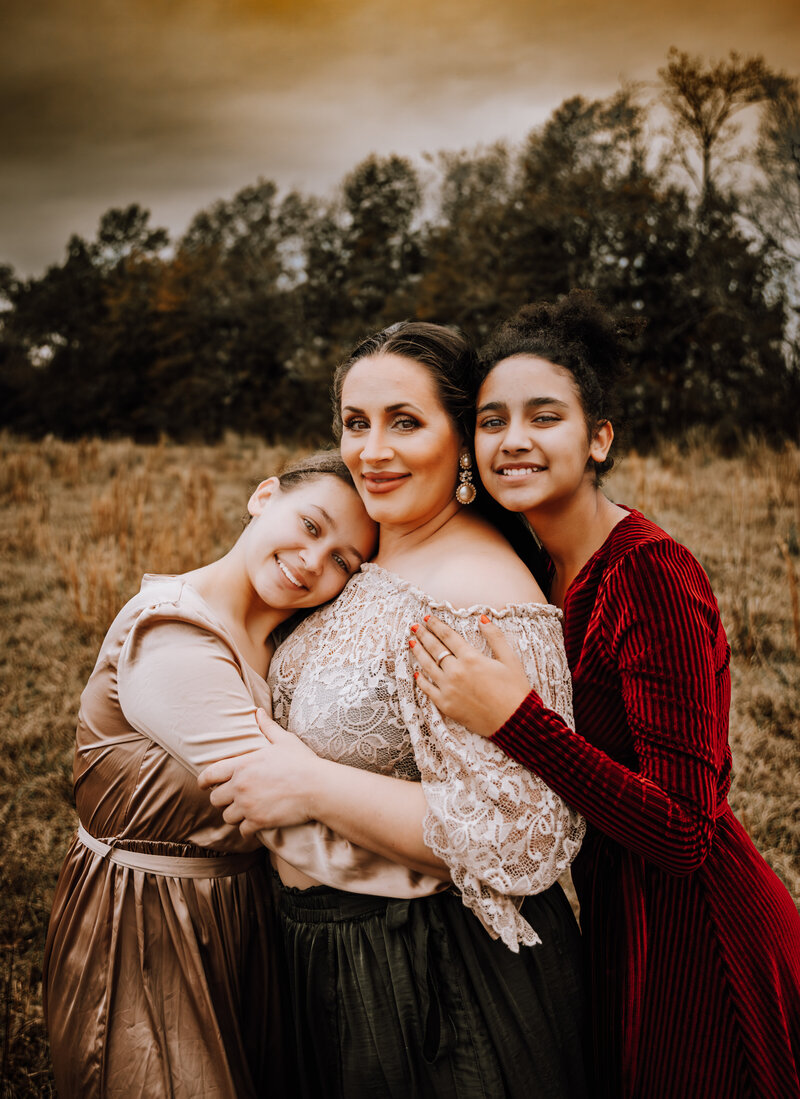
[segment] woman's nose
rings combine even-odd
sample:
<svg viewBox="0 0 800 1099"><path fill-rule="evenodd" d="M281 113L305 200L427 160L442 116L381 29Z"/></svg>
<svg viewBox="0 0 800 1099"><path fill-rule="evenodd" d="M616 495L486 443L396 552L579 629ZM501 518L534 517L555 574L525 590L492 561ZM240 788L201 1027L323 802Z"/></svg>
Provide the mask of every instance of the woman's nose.
<svg viewBox="0 0 800 1099"><path fill-rule="evenodd" d="M382 460L386 460L392 457L393 452L382 432L373 429L368 434L364 441L360 456L361 460L367 462L372 462Z"/></svg>

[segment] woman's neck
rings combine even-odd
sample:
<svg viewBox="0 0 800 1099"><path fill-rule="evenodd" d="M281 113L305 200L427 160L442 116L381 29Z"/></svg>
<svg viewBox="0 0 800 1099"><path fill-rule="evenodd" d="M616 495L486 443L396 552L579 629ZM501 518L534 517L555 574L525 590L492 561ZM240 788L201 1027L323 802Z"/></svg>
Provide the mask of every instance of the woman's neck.
<svg viewBox="0 0 800 1099"><path fill-rule="evenodd" d="M570 586L588 560L600 549L615 526L630 513L609 500L604 494L592 485L590 489L577 495L567 504L550 510L534 509L526 513L526 517L550 557L554 567L554 578L550 594L551 601L561 606Z"/></svg>
<svg viewBox="0 0 800 1099"><path fill-rule="evenodd" d="M382 524L379 533L379 544L375 562L385 568L396 568L399 560L425 554L429 551L433 552L436 543L451 533L454 527L460 527L464 517L464 508L453 499L440 511L433 516L420 522L416 525L402 525Z"/></svg>

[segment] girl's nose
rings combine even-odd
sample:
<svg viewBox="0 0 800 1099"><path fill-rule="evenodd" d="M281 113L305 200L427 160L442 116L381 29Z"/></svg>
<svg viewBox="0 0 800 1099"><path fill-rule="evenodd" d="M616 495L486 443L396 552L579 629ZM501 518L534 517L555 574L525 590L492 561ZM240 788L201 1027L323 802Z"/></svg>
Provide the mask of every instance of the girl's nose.
<svg viewBox="0 0 800 1099"><path fill-rule="evenodd" d="M302 562L308 572L317 575L321 573L325 561L326 551L324 546L316 544L312 544L300 550L299 555Z"/></svg>
<svg viewBox="0 0 800 1099"><path fill-rule="evenodd" d="M530 434L523 423L515 423L512 421L504 434L501 445L504 451L512 451L517 452L531 449L531 443Z"/></svg>

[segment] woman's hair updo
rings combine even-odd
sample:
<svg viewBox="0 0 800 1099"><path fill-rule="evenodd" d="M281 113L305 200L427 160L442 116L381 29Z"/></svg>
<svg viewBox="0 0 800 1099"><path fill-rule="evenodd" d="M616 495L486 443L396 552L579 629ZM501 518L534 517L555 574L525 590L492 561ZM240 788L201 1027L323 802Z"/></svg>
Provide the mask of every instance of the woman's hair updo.
<svg viewBox="0 0 800 1099"><path fill-rule="evenodd" d="M642 328L640 318L617 319L602 307L591 291L573 290L557 303L540 302L526 305L497 329L480 353L480 372L484 380L499 361L518 355L529 355L544 359L568 372L572 377L579 395L590 437L607 420L619 426L618 382L625 373L625 342ZM613 466L614 459L609 455L602 463L594 462L596 485Z"/></svg>
<svg viewBox="0 0 800 1099"><path fill-rule="evenodd" d="M335 371L332 387L334 433L337 439L342 435L341 402L344 380L355 363L364 358L392 354L401 356L417 363L427 369L434 383L440 400L463 441L471 443L473 416L473 396L477 380L477 357L471 344L457 328L425 322L401 321L363 340Z"/></svg>

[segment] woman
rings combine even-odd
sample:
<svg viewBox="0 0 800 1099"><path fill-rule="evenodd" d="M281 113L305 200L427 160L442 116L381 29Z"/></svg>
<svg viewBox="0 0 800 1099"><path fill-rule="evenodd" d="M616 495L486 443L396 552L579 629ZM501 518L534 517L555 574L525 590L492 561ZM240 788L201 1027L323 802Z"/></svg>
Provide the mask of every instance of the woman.
<svg viewBox="0 0 800 1099"><path fill-rule="evenodd" d="M317 819L363 846L410 865L447 866L458 889L405 903L375 898L371 880L362 877L361 897L319 887L279 861L281 922L288 959L303 1095L396 1097L585 1096L582 1060L582 1009L575 920L556 879L578 849L583 823L543 784L479 738L462 736L415 688L404 622L435 609L466 637L477 639L480 613L493 615L554 707L570 720L570 700L559 618L508 543L475 509L466 436L472 354L461 335L440 326L405 322L362 343L334 380L343 456L370 515L379 525L379 551L331 606L306 618L276 653L269 676L279 725L268 732L273 744L245 759L209 767L200 782L220 784L211 797L246 834L259 827Z"/></svg>
<svg viewBox="0 0 800 1099"><path fill-rule="evenodd" d="M295 612L331 600L374 548L375 530L338 455L327 452L260 484L248 502L252 519L226 557L182 576L145 576L140 592L124 607L111 626L81 700L74 767L75 794L80 826L60 874L47 938L44 967L45 1008L57 1090L62 1099L162 1096L231 1099L294 1095L290 1047L281 1032L269 881L259 839L244 840L198 790L194 777L203 765L233 752L247 752L263 743L254 712L269 701L265 678L275 629ZM337 885L359 865L368 873L376 859L314 826L273 838L296 864ZM435 878L420 882L397 866L393 888L410 896L437 887Z"/></svg>
<svg viewBox="0 0 800 1099"><path fill-rule="evenodd" d="M614 392L622 347L613 324L590 296L575 292L558 305L527 306L499 330L484 353L485 375L478 394L475 448L481 479L497 502L527 518L551 560L550 598L564 610L566 647L574 682L575 728L569 727L525 680L519 661L490 623L483 632L498 659L487 658L434 618L416 635L420 686L440 709L529 767L589 820L590 830L574 868L590 972L598 1094L610 1097L734 1099L739 1096L784 1097L800 1095L800 919L786 890L757 852L726 801L732 764L728 742L729 650L708 578L689 552L638 512L611 503L599 489L600 476L610 465ZM445 645L453 659L440 660Z"/></svg>

